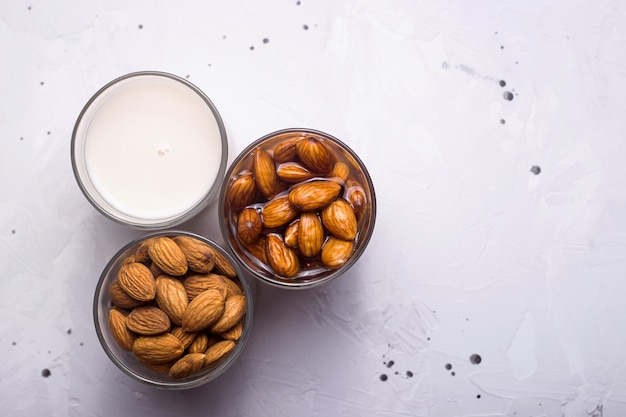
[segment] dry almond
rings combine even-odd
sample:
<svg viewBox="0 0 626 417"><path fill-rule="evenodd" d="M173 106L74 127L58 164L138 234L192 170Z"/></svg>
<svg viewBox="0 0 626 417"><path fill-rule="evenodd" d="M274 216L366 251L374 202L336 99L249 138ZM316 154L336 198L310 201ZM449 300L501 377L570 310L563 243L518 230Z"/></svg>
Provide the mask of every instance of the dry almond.
<svg viewBox="0 0 626 417"><path fill-rule="evenodd" d="M209 273L213 269L215 262L215 250L207 244L195 238L188 236L178 236L173 238L174 242L180 247L187 260L188 268L193 271L199 273Z"/></svg>
<svg viewBox="0 0 626 417"><path fill-rule="evenodd" d="M316 176L306 168L299 164L295 162L287 162L280 164L277 168L277 174L278 178L288 183L297 183L308 180Z"/></svg>
<svg viewBox="0 0 626 417"><path fill-rule="evenodd" d="M173 364L170 368L168 374L171 378L180 379L188 377L201 370L204 365L205 359L205 353L190 353L185 355Z"/></svg>
<svg viewBox="0 0 626 417"><path fill-rule="evenodd" d="M239 284L232 279L230 279L227 277L222 277L223 280L226 286L226 298L236 295L243 295L243 292Z"/></svg>
<svg viewBox="0 0 626 417"><path fill-rule="evenodd" d="M126 293L121 287L118 281L116 280L109 286L109 294L113 305L119 308L126 309L130 310L131 309L138 307L147 303L147 301L141 301L137 300Z"/></svg>
<svg viewBox="0 0 626 417"><path fill-rule="evenodd" d="M149 301L154 298L156 290L156 285L154 277L150 269L141 263L135 262L121 265L118 274L118 282L120 286L128 295L137 300L144 301Z"/></svg>
<svg viewBox="0 0 626 417"><path fill-rule="evenodd" d="M345 195L347 200L352 206L357 217L360 218L364 212L367 206L367 199L365 191L361 185L355 180L348 180L346 183L346 191Z"/></svg>
<svg viewBox="0 0 626 417"><path fill-rule="evenodd" d="M133 309L126 318L126 325L129 330L141 335L151 336L163 333L170 329L171 323L167 314L157 307L151 306L144 306Z"/></svg>
<svg viewBox="0 0 626 417"><path fill-rule="evenodd" d="M164 274L164 273L159 267L154 264L154 262L150 262L148 266L150 270L155 278L159 276Z"/></svg>
<svg viewBox="0 0 626 417"><path fill-rule="evenodd" d="M326 206L336 199L341 191L342 186L336 182L328 180L314 180L299 184L293 187L289 193L288 198L291 203L297 210L304 211L312 211L320 209Z"/></svg>
<svg viewBox="0 0 626 417"><path fill-rule="evenodd" d="M199 294L209 289L215 289L221 292L226 299L227 294L227 286L224 281L224 277L220 275L211 273L212 274L203 274L191 275L184 278L182 282L187 294L188 300L191 301Z"/></svg>
<svg viewBox="0 0 626 417"><path fill-rule="evenodd" d="M276 274L288 278L294 276L299 270L299 262L298 257L294 250L286 246L283 241L281 236L277 234L268 234L266 242L266 256L269 264Z"/></svg>
<svg viewBox="0 0 626 417"><path fill-rule="evenodd" d="M149 255L152 261L166 274L174 276L180 276L185 274L188 269L188 265L186 257L182 250L174 240L168 237L160 236L150 240L150 244L148 250Z"/></svg>
<svg viewBox="0 0 626 417"><path fill-rule="evenodd" d="M139 360L140 364L141 363L148 368L156 372L164 374L168 374L171 367L175 362L175 360L162 363L152 363Z"/></svg>
<svg viewBox="0 0 626 417"><path fill-rule="evenodd" d="M322 248L321 253L321 259L323 264L329 267L338 267L343 265L347 261L351 254L354 245L353 241L345 241L331 236L327 239Z"/></svg>
<svg viewBox="0 0 626 417"><path fill-rule="evenodd" d="M273 159L268 153L260 148L256 148L253 152L253 167L256 185L260 192L267 198L269 198L273 196L275 192L277 184L276 167Z"/></svg>
<svg viewBox="0 0 626 417"><path fill-rule="evenodd" d="M201 293L190 302L182 318L182 326L183 330L190 332L203 330L207 328L217 321L224 312L225 304L225 300L222 292L213 289L209 289Z"/></svg>
<svg viewBox="0 0 626 417"><path fill-rule="evenodd" d="M148 264L150 261L149 254L148 256L149 239L141 242L138 246L134 255L136 263L137 262Z"/></svg>
<svg viewBox="0 0 626 417"><path fill-rule="evenodd" d="M321 217L324 227L334 236L343 240L352 240L356 237L357 231L357 223L356 216L352 207L349 203L342 199L337 199L332 203L321 211Z"/></svg>
<svg viewBox="0 0 626 417"><path fill-rule="evenodd" d="M208 335L202 332L198 333L191 343L187 348L189 353L204 353L208 347Z"/></svg>
<svg viewBox="0 0 626 417"><path fill-rule="evenodd" d="M284 235L284 241L285 245L293 249L298 248L298 240L299 224L300 220L296 218L286 229Z"/></svg>
<svg viewBox="0 0 626 417"><path fill-rule="evenodd" d="M108 322L112 336L121 348L127 351L132 351L132 347L136 337L126 326L126 317L123 313L116 309L112 309L109 311Z"/></svg>
<svg viewBox="0 0 626 417"><path fill-rule="evenodd" d="M296 160L297 155L297 151L296 146L299 141L303 139L303 135L299 133L294 134L294 133L279 135L274 138L282 141L274 147L273 154L273 158L276 163L282 163Z"/></svg>
<svg viewBox="0 0 626 417"><path fill-rule="evenodd" d="M342 180L344 182L346 182L350 173L350 169L348 165L346 163L339 161L337 161L334 165L331 171L328 175L329 178L338 178Z"/></svg>
<svg viewBox="0 0 626 417"><path fill-rule="evenodd" d="M177 327L173 327L169 334L171 334L180 340L186 350L193 342L199 333L195 332L188 332L184 330L179 326L175 326Z"/></svg>
<svg viewBox="0 0 626 417"><path fill-rule="evenodd" d="M237 211L253 202L256 194L256 186L254 178L250 172L245 172L233 180L230 186L229 193L229 202L232 209Z"/></svg>
<svg viewBox="0 0 626 417"><path fill-rule="evenodd" d="M136 262L136 258L135 255L129 255L123 259L121 263L122 265L124 264Z"/></svg>
<svg viewBox="0 0 626 417"><path fill-rule="evenodd" d="M142 336L137 338L133 344L133 352L138 359L142 362L153 363L164 363L172 361L180 357L184 351L183 345L177 337L169 333L165 333L157 336Z"/></svg>
<svg viewBox="0 0 626 417"><path fill-rule="evenodd" d="M237 234L240 240L247 244L253 244L260 236L263 226L260 214L255 208L245 208L240 213L237 220Z"/></svg>
<svg viewBox="0 0 626 417"><path fill-rule="evenodd" d="M236 277L237 273L235 269L232 265L230 261L220 252L216 250L215 252L216 260L214 268L215 271L213 271L232 279Z"/></svg>
<svg viewBox="0 0 626 417"><path fill-rule="evenodd" d="M232 327L228 330L219 334L223 339L235 341L239 340L243 333L243 319L236 324L236 325Z"/></svg>
<svg viewBox="0 0 626 417"><path fill-rule="evenodd" d="M262 216L263 226L269 229L277 228L286 224L295 218L299 212L296 208L290 201L288 195L284 195L275 198L265 204L262 210Z"/></svg>
<svg viewBox="0 0 626 417"><path fill-rule="evenodd" d="M234 326L239 322L245 313L247 308L246 297L242 295L235 295L226 299L223 313L217 321L210 327L210 331L218 334L226 331Z"/></svg>
<svg viewBox="0 0 626 417"><path fill-rule="evenodd" d="M214 344L207 349L205 353L205 357L204 366L205 368L210 366L228 355L236 346L234 342L230 340L223 340Z"/></svg>
<svg viewBox="0 0 626 417"><path fill-rule="evenodd" d="M303 256L311 258L317 256L320 251L325 238L324 231L321 220L316 212L303 212L300 217L297 239L299 251Z"/></svg>
<svg viewBox="0 0 626 417"><path fill-rule="evenodd" d="M335 160L333 154L327 146L321 139L314 136L309 136L297 143L296 147L298 156L305 166L309 168L312 171L324 175L329 173L333 166Z"/></svg>
<svg viewBox="0 0 626 417"><path fill-rule="evenodd" d="M182 316L188 305L188 297L183 283L177 278L166 275L162 275L156 278L156 291L155 300L162 311L166 313L172 323L178 325L182 325Z"/></svg>

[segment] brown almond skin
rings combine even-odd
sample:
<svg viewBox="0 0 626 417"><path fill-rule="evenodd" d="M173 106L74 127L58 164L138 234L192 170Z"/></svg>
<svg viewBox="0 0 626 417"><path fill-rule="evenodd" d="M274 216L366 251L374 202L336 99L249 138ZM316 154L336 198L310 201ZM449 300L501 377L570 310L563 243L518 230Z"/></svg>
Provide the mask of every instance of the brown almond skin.
<svg viewBox="0 0 626 417"><path fill-rule="evenodd" d="M240 321L228 330L219 334L223 339L235 341L239 340L243 333L243 317Z"/></svg>
<svg viewBox="0 0 626 417"><path fill-rule="evenodd" d="M278 164L293 161L297 158L297 151L296 147L299 141L305 137L299 133L290 133L275 137L277 140L280 136L283 140L273 148L273 157L274 161Z"/></svg>
<svg viewBox="0 0 626 417"><path fill-rule="evenodd" d="M140 335L151 336L160 334L169 331L171 324L170 320L166 313L157 307L151 306L144 306L133 309L126 318L126 325L128 329Z"/></svg>
<svg viewBox="0 0 626 417"><path fill-rule="evenodd" d="M174 276L182 276L188 271L188 265L186 257L182 250L174 240L168 237L162 236L151 239L148 251L150 257L153 263L161 269L166 274Z"/></svg>
<svg viewBox="0 0 626 417"><path fill-rule="evenodd" d="M170 334L171 334L180 340L186 350L194 341L198 334L197 332L187 332L180 327L181 326L176 326L171 329Z"/></svg>
<svg viewBox="0 0 626 417"><path fill-rule="evenodd" d="M329 267L335 268L343 265L349 258L352 252L354 245L353 241L347 241L335 238L336 237L329 237L323 245L320 257L323 264Z"/></svg>
<svg viewBox="0 0 626 417"><path fill-rule="evenodd" d="M132 346L137 336L131 332L126 325L126 317L123 313L116 309L112 309L109 311L108 322L112 336L121 348L127 351L132 351Z"/></svg>
<svg viewBox="0 0 626 417"><path fill-rule="evenodd" d="M356 237L357 231L357 220L354 211L349 203L342 199L337 199L332 203L321 211L321 217L324 227L334 236L343 240L352 240Z"/></svg>
<svg viewBox="0 0 626 417"><path fill-rule="evenodd" d="M253 166L255 182L258 190L267 198L271 198L274 194L276 190L277 184L276 167L273 159L268 153L260 148L256 148L253 152Z"/></svg>
<svg viewBox="0 0 626 417"><path fill-rule="evenodd" d="M350 169L348 165L346 163L339 161L337 161L334 165L331 171L328 175L329 178L338 178L342 180L344 182L346 182L348 178L350 173Z"/></svg>
<svg viewBox="0 0 626 417"><path fill-rule="evenodd" d="M252 174L248 172L239 176L232 181L229 191L229 202L232 210L237 211L250 204L253 202L257 193L256 184Z"/></svg>
<svg viewBox="0 0 626 417"><path fill-rule="evenodd" d="M133 344L133 352L138 359L142 362L153 363L157 364L170 362L178 358L183 354L184 350L182 342L172 334L168 333L155 336L142 336L137 338Z"/></svg>
<svg viewBox="0 0 626 417"><path fill-rule="evenodd" d="M210 289L201 293L190 302L182 318L182 329L188 332L200 331L207 328L217 321L224 312L225 302L222 292L216 290Z"/></svg>
<svg viewBox="0 0 626 417"><path fill-rule="evenodd" d="M243 295L243 292L239 285L232 279L227 278L229 277L222 277L227 288L226 295L225 299L234 295Z"/></svg>
<svg viewBox="0 0 626 417"><path fill-rule="evenodd" d="M300 217L297 239L299 249L301 254L306 257L312 258L318 255L324 242L325 235L321 220L316 212L303 212Z"/></svg>
<svg viewBox="0 0 626 417"><path fill-rule="evenodd" d="M188 377L194 374L202 369L204 365L206 355L203 353L190 353L185 355L173 364L169 369L168 375L172 378L176 379L180 379Z"/></svg>
<svg viewBox="0 0 626 417"><path fill-rule="evenodd" d="M198 274L185 277L182 282L187 294L188 300L191 301L199 294L209 289L214 289L219 290L225 299L227 295L227 286L222 275L215 274L211 273L212 274Z"/></svg>
<svg viewBox="0 0 626 417"><path fill-rule="evenodd" d="M314 211L322 208L328 205L338 197L343 187L336 182L328 180L315 180L299 184L293 187L289 193L288 198L291 203L297 210L304 211Z"/></svg>
<svg viewBox="0 0 626 417"><path fill-rule="evenodd" d="M172 239L180 247L187 260L188 268L193 271L199 273L207 273L211 272L215 264L215 250L207 244L195 238L188 236L177 236Z"/></svg>
<svg viewBox="0 0 626 417"><path fill-rule="evenodd" d="M237 277L237 273L235 269L230 262L223 254L216 250L215 252L216 260L214 268L214 272L218 273L232 279Z"/></svg>
<svg viewBox="0 0 626 417"><path fill-rule="evenodd" d="M288 278L292 277L298 273L300 267L298 257L295 251L285 245L279 234L268 234L266 242L266 256L269 264L276 274Z"/></svg>
<svg viewBox="0 0 626 417"><path fill-rule="evenodd" d="M286 246L291 247L289 248L296 249L298 246L298 242L299 224L300 220L296 219L286 228L283 239Z"/></svg>
<svg viewBox="0 0 626 417"><path fill-rule="evenodd" d="M224 311L218 320L210 327L210 331L217 334L227 331L238 323L246 312L247 306L246 297L242 295L235 295L226 299Z"/></svg>
<svg viewBox="0 0 626 417"><path fill-rule="evenodd" d="M180 326L182 323L182 317L188 305L188 296L184 286L180 279L166 275L162 275L156 278L156 292L155 299L160 309L166 313L172 323Z"/></svg>
<svg viewBox="0 0 626 417"><path fill-rule="evenodd" d="M287 162L280 164L277 168L277 175L279 179L288 183L297 183L311 179L315 176L311 171L299 164L295 162Z"/></svg>
<svg viewBox="0 0 626 417"><path fill-rule="evenodd" d="M135 261L136 262L147 264L151 261L148 254L148 248L150 243L149 240L143 240L139 245L134 255Z"/></svg>
<svg viewBox="0 0 626 417"><path fill-rule="evenodd" d="M261 216L255 208L245 208L240 213L237 220L237 235L241 241L249 245L255 243L261 234L263 227Z"/></svg>
<svg viewBox="0 0 626 417"><path fill-rule="evenodd" d="M198 333L192 342L187 348L189 353L204 353L208 347L208 335L203 332Z"/></svg>
<svg viewBox="0 0 626 417"><path fill-rule="evenodd" d="M358 220L362 216L365 211L367 207L367 198L365 192L363 188L358 181L350 179L346 183L346 188L345 197L348 202L352 205L354 212Z"/></svg>
<svg viewBox="0 0 626 417"><path fill-rule="evenodd" d="M288 194L274 198L265 204L262 210L262 218L263 226L269 229L277 228L286 224L295 218L299 213L295 206L291 203Z"/></svg>
<svg viewBox="0 0 626 417"><path fill-rule="evenodd" d="M109 289L109 293L111 300L112 304L116 307L129 310L146 304L149 301L140 301L135 299L126 293L121 287L117 280L110 285Z"/></svg>
<svg viewBox="0 0 626 417"><path fill-rule="evenodd" d="M296 147L298 156L305 166L309 168L311 171L325 175L329 173L332 169L335 161L334 155L323 141L316 137L312 136L309 136L298 142Z"/></svg>
<svg viewBox="0 0 626 417"><path fill-rule="evenodd" d="M150 269L143 264L136 262L123 264L118 271L118 282L120 286L128 295L137 300L142 301L149 301L154 298L156 291L156 285L154 277Z"/></svg>
<svg viewBox="0 0 626 417"><path fill-rule="evenodd" d="M204 368L208 367L225 357L231 352L233 351L236 345L233 341L229 340L222 340L212 345L206 350L205 355Z"/></svg>

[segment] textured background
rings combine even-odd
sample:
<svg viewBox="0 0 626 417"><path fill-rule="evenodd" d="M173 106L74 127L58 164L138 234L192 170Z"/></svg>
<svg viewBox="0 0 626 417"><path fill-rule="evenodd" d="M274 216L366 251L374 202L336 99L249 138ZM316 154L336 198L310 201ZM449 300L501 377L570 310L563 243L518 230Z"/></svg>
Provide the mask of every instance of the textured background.
<svg viewBox="0 0 626 417"><path fill-rule="evenodd" d="M528 1L292 0L250 1L0 0L0 278L0 414L9 416L387 416L626 416L625 329L626 256L626 4L621 1ZM367 164L377 190L378 214L375 233L361 261L341 279L319 289L295 293L259 286L253 334L240 360L217 381L187 392L161 392L130 380L110 362L98 344L91 318L92 294L101 269L118 248L141 233L110 222L89 205L74 182L69 155L71 131L82 106L97 89L117 76L140 70L167 71L189 79L213 100L225 121L230 143L230 160L255 138L284 127L308 127L326 131L349 144ZM214 205L181 227L222 242ZM472 354L480 355L480 364L470 360Z"/></svg>

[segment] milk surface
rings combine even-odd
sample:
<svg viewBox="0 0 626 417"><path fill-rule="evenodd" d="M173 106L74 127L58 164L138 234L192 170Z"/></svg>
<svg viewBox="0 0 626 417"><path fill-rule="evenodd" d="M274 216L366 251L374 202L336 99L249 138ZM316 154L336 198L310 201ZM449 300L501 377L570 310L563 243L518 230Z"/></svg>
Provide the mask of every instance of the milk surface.
<svg viewBox="0 0 626 417"><path fill-rule="evenodd" d="M88 174L95 188L110 205L127 215L150 220L165 219L187 211L204 198L215 181L220 167L222 148L219 124L205 101L195 92L180 82L160 76L142 76L125 80L104 95L101 103L95 102L99 107L90 121L85 140L85 158Z"/></svg>

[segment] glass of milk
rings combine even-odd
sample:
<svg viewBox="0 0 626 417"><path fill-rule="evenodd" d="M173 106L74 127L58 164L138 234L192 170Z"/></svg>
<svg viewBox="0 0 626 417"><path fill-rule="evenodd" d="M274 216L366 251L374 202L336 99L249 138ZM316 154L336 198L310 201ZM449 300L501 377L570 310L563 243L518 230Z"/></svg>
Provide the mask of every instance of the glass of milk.
<svg viewBox="0 0 626 417"><path fill-rule="evenodd" d="M109 219L138 229L155 230L171 227L190 219L216 199L225 172L228 155L227 137L223 122L215 106L203 92L185 79L164 72L138 72L125 75L106 84L89 100L79 115L72 134L71 156L74 173L79 186L92 205Z"/></svg>

